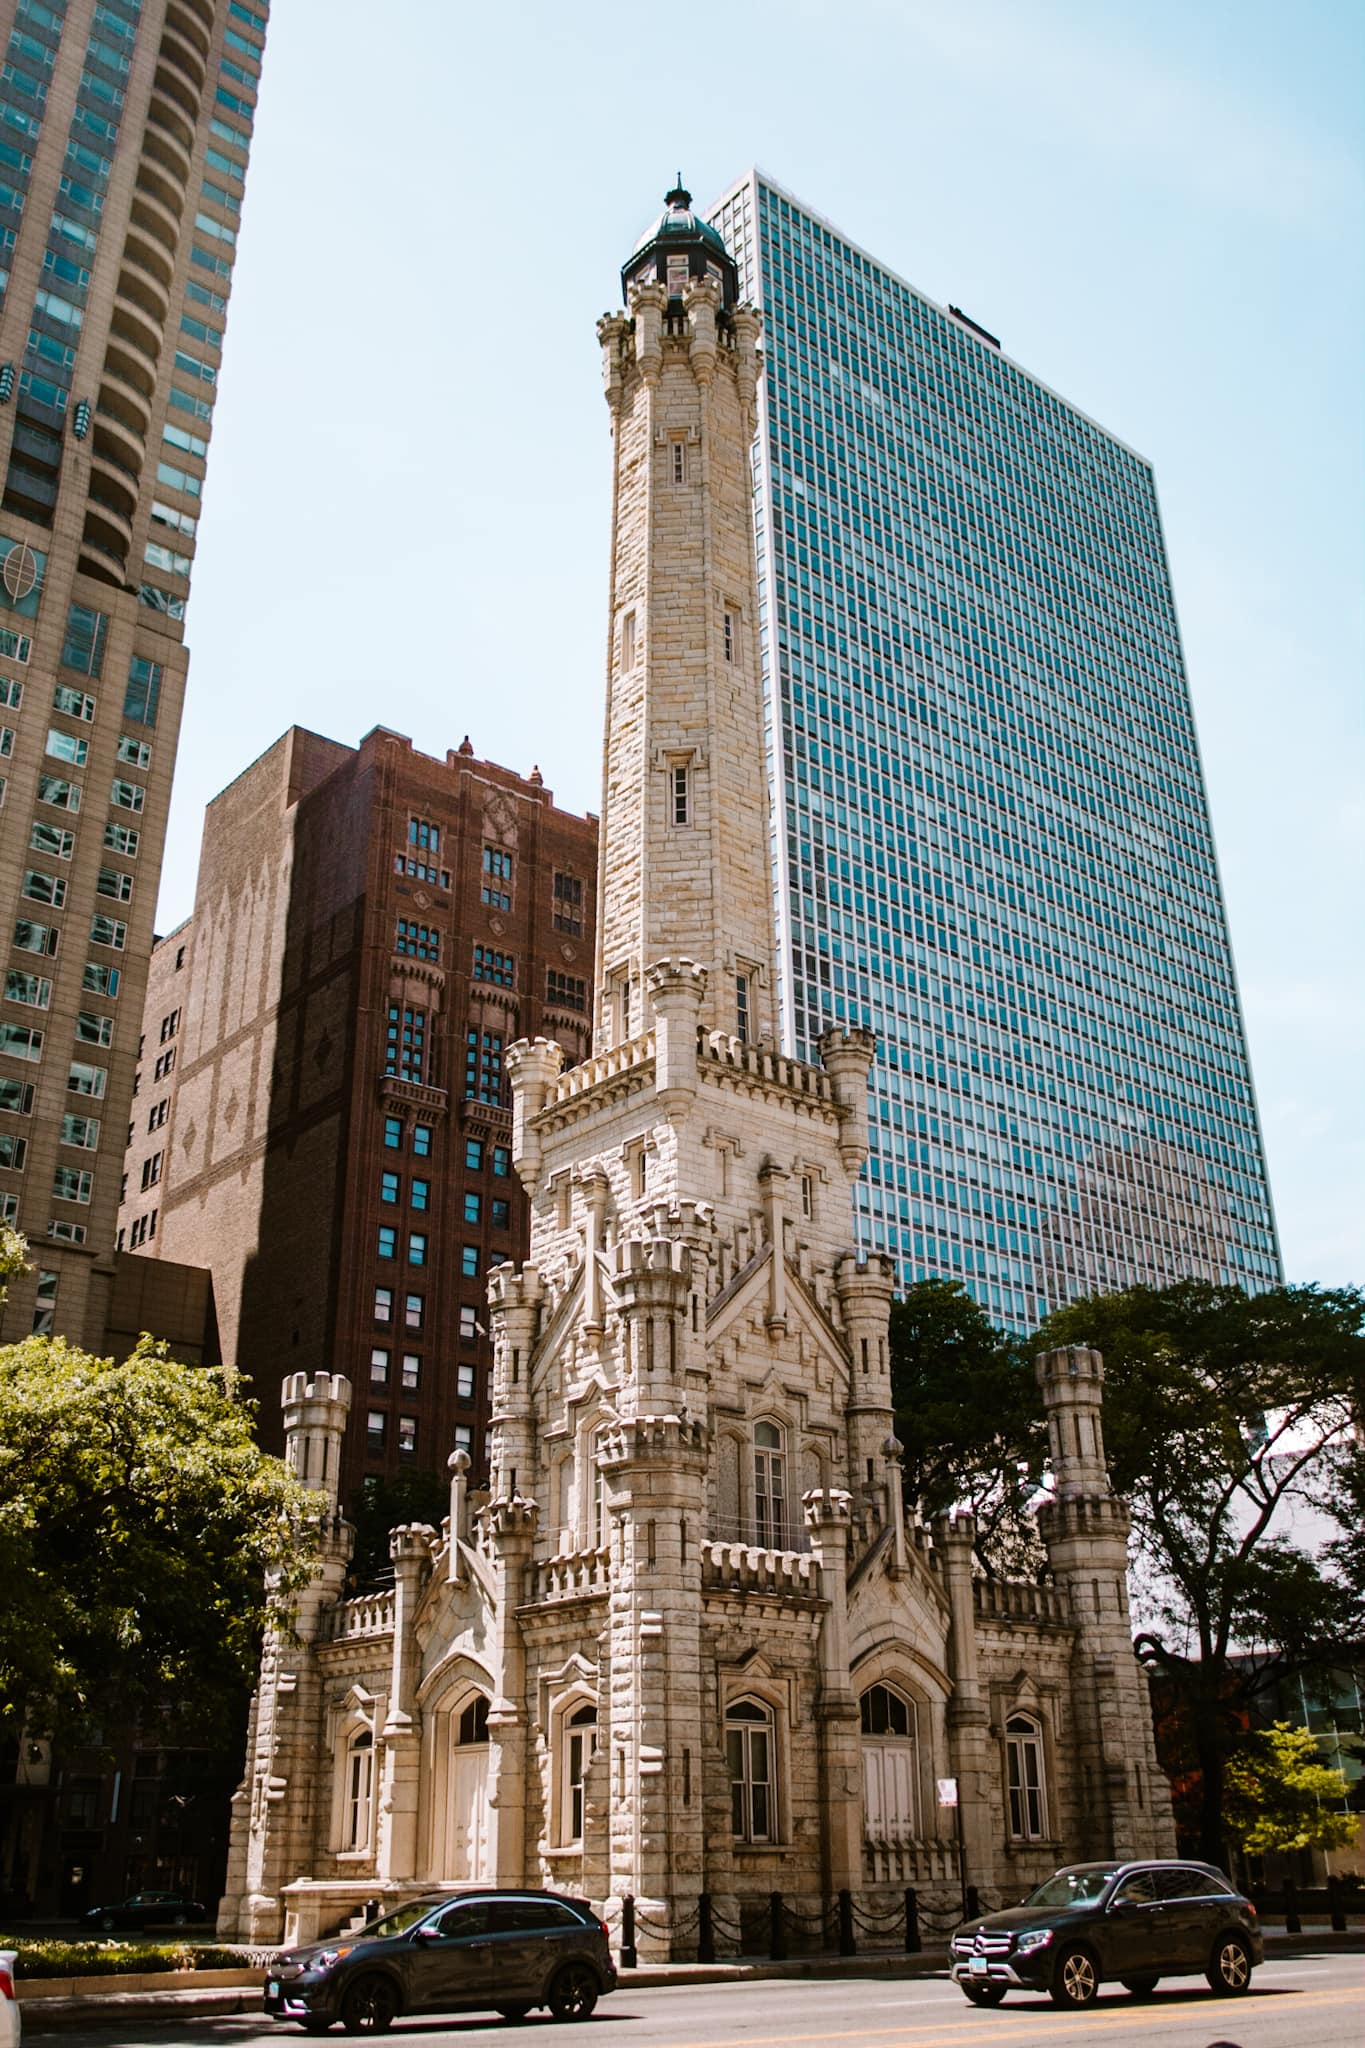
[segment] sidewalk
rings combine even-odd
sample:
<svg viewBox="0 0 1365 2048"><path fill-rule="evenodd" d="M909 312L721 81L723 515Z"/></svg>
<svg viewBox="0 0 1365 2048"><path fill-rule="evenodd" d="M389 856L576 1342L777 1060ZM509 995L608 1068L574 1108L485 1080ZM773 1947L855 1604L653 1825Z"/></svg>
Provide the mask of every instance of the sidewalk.
<svg viewBox="0 0 1365 2048"><path fill-rule="evenodd" d="M850 1957L831 1955L797 1957L775 1963L765 1958L721 1961L714 1964L676 1963L650 1965L620 1972L617 1996L644 1989L811 1977L912 1979L945 1975L947 1950L940 1945L913 1957L896 1952ZM261 2013L261 1985L244 1988L108 1994L81 1998L24 1999L23 2030L29 2036L95 2026L112 2027L121 2021L140 2024ZM1293 1936L1274 1928L1266 1928L1267 1950L1276 1960L1317 1953L1327 1946L1339 1954L1365 1950L1365 1927L1334 1933L1326 1926Z"/></svg>

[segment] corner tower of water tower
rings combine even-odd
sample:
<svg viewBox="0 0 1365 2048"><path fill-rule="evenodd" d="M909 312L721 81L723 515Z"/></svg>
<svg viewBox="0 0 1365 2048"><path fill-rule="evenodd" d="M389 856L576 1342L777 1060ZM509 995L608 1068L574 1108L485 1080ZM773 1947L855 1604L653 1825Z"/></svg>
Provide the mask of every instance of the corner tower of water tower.
<svg viewBox="0 0 1365 2048"><path fill-rule="evenodd" d="M596 1049L600 1052L649 1027L655 1019L649 970L665 961L692 962L706 973L699 1018L704 1027L755 1041L773 1040L776 1024L768 798L753 536L751 453L756 421L759 314L738 301L738 271L718 232L692 210L691 196L678 184L622 270L625 312L603 316L598 328L614 442L610 634L597 965Z"/></svg>

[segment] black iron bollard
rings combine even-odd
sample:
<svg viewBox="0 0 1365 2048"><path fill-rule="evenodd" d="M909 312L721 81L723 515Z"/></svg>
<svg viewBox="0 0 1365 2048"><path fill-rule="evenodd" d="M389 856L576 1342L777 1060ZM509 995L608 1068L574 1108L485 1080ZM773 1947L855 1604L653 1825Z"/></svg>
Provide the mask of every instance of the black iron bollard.
<svg viewBox="0 0 1365 2048"><path fill-rule="evenodd" d="M698 1896L698 1963L715 1963L716 1956L711 1894L704 1892Z"/></svg>
<svg viewBox="0 0 1365 2048"><path fill-rule="evenodd" d="M783 1900L783 1895L775 1890L770 1896L769 1904L770 1916L770 1932L769 1951L770 1959L776 1961L786 1960L787 1954Z"/></svg>
<svg viewBox="0 0 1365 2048"><path fill-rule="evenodd" d="M635 1900L633 1895L625 1895L622 1904L620 1963L622 1968L634 1969L639 1966L635 1937Z"/></svg>
<svg viewBox="0 0 1365 2048"><path fill-rule="evenodd" d="M905 1954L917 1954L921 1952L922 1946L919 1928L917 1893L916 1888L911 1887L905 1889L904 1898L905 1920Z"/></svg>
<svg viewBox="0 0 1365 2048"><path fill-rule="evenodd" d="M966 1888L966 1917L970 1919L979 1916L981 1909L978 1887L969 1883Z"/></svg>
<svg viewBox="0 0 1365 2048"><path fill-rule="evenodd" d="M1295 1934L1302 1932L1302 1925L1297 1905L1297 1889L1293 1879L1287 1876L1282 1883L1286 1931Z"/></svg>
<svg viewBox="0 0 1365 2048"><path fill-rule="evenodd" d="M842 1888L838 1894L838 1953L842 1956L853 1956L857 1953L854 1932L852 1891Z"/></svg>
<svg viewBox="0 0 1365 2048"><path fill-rule="evenodd" d="M1330 1913L1330 1923L1333 1931L1345 1931L1347 1922L1342 1897L1342 1890L1339 1877L1333 1875L1328 1877L1327 1885Z"/></svg>

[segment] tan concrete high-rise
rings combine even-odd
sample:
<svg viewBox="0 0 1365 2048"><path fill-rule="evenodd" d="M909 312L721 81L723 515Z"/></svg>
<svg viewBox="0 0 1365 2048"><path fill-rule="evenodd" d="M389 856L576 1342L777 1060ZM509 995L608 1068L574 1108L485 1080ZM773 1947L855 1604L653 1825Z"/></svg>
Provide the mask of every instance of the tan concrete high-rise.
<svg viewBox="0 0 1365 2048"><path fill-rule="evenodd" d="M263 0L6 0L0 11L7 42L0 78L0 912L7 952L0 1010L0 1211L30 1238L35 1271L10 1288L0 1338L52 1328L98 1346L106 1325L123 1149L187 665L183 628L268 10Z"/></svg>

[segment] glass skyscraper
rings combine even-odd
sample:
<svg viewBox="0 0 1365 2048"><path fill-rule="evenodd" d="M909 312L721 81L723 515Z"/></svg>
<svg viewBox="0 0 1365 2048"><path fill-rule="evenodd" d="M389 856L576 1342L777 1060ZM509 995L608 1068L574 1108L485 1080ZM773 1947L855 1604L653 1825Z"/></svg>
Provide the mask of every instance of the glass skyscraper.
<svg viewBox="0 0 1365 2048"><path fill-rule="evenodd" d="M104 1344L124 1146L138 1086L139 1026L188 660L184 627L269 10L266 0L10 0L0 11L6 41L0 79L0 933L7 950L0 1008L0 1218L23 1229L33 1250L33 1270L13 1280L0 1320L3 1340L54 1330L99 1351ZM137 1117L164 1115L164 1104L142 1098Z"/></svg>
<svg viewBox="0 0 1365 2048"><path fill-rule="evenodd" d="M1015 363L964 313L932 303L757 171L733 188L712 213L766 322L755 484L760 612L767 691L783 1034L804 1058L828 1023L858 1023L878 1032L871 1161L857 1194L860 1239L895 1256L902 1283L929 1276L959 1279L1002 1326L1022 1329L1076 1294L1197 1277L1263 1289L1282 1270L1153 472L1146 461Z"/></svg>

